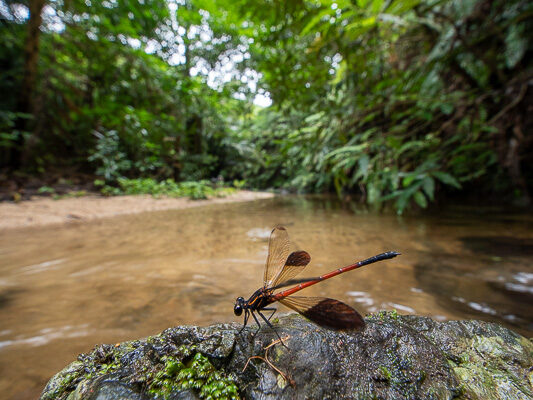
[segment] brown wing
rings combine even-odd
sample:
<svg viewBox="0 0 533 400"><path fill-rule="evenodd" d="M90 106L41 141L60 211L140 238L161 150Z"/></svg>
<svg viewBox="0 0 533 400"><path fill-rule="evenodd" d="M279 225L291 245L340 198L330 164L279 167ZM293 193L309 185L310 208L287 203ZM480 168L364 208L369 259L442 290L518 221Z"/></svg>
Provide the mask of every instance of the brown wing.
<svg viewBox="0 0 533 400"><path fill-rule="evenodd" d="M284 227L278 226L272 230L269 241L269 249L264 274L264 279L263 286L268 287L272 286L273 277L277 276L285 264L289 255L290 247L290 243L288 233Z"/></svg>
<svg viewBox="0 0 533 400"><path fill-rule="evenodd" d="M273 277L268 287L278 287L285 286L283 283L287 281L302 272L309 263L311 259L310 255L305 251L297 251L291 253L288 257L283 268L278 271L277 275Z"/></svg>
<svg viewBox="0 0 533 400"><path fill-rule="evenodd" d="M366 326L362 317L355 309L337 300L328 298L314 297L303 297L291 296L278 301L286 306L296 311L317 324L323 326L335 329L360 329Z"/></svg>

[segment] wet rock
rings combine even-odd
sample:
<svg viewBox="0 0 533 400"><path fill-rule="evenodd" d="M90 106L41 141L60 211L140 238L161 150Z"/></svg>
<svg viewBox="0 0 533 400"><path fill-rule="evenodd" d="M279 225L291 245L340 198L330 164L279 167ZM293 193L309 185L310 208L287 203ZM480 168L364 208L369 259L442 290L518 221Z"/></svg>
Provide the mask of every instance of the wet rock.
<svg viewBox="0 0 533 400"><path fill-rule="evenodd" d="M91 386L90 394L86 397L80 394L76 391L68 397L68 400L76 400L86 398L90 400L104 400L108 399L121 400L144 400L148 398L135 392L124 383L116 380L112 376L106 379L95 381Z"/></svg>
<svg viewBox="0 0 533 400"><path fill-rule="evenodd" d="M367 327L359 332L340 332L323 329L296 315L285 316L275 325L286 346L272 343L277 340L276 333L265 328L254 338L248 329L238 336L239 325L223 324L206 327L179 327L167 329L159 335L114 346L100 345L71 364L52 378L44 390L41 399L94 400L127 399L139 400L152 399L240 398L259 399L299 398L320 399L453 399L533 399L533 342L497 324L475 321L436 322L429 318L412 316L399 316L394 313L380 313L366 318Z"/></svg>

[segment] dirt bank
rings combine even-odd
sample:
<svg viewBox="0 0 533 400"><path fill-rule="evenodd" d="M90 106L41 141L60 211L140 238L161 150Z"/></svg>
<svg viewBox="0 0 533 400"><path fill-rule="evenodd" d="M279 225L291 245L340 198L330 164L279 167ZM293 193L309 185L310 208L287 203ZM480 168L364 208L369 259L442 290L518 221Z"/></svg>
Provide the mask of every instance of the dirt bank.
<svg viewBox="0 0 533 400"><path fill-rule="evenodd" d="M35 197L30 200L17 203L5 202L0 204L0 230L24 227L39 226L77 221L83 221L120 215L162 210L191 208L211 204L247 201L273 197L273 193L244 191L240 191L231 195L221 198L213 198L206 200L191 200L187 198L163 198L157 199L147 195L129 196L105 197L95 195L76 198L70 198L55 200L49 198Z"/></svg>

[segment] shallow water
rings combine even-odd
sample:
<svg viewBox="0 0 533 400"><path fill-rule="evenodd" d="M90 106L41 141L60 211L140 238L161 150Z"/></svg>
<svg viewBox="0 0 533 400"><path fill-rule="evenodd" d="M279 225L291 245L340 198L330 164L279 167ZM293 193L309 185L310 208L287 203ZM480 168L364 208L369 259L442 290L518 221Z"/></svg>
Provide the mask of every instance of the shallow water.
<svg viewBox="0 0 533 400"><path fill-rule="evenodd" d="M192 209L155 212L68 225L5 231L0 234L0 392L8 399L35 399L51 375L98 343L112 343L155 334L168 327L183 324L203 325L240 320L233 315L233 304L236 296L248 297L261 283L270 229L277 224L285 224L296 248L307 250L313 258L304 275L315 276L387 250L401 251L402 255L337 277L305 290L302 295L334 297L355 307L362 313L396 309L401 314L427 315L440 320L473 318L499 322L525 335L533 334L533 215L479 207L452 207L433 215L405 217L370 213L361 208L344 206L336 200L299 197L280 197L246 203L216 205Z"/></svg>

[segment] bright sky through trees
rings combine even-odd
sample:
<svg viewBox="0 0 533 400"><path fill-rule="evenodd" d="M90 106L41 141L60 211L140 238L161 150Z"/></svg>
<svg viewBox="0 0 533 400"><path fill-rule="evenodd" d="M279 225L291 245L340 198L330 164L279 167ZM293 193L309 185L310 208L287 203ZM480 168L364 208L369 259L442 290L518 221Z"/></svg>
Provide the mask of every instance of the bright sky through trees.
<svg viewBox="0 0 533 400"><path fill-rule="evenodd" d="M267 92L257 93L257 86L260 76L258 72L252 69L248 69L241 73L235 66L250 56L248 49L244 46L240 46L237 51L231 52L225 57L213 69L202 60L198 60L197 64L190 68L191 77L201 75L206 77L206 81L209 86L216 90L220 89L220 86L236 78L247 84L251 92L255 94L253 101L256 105L263 107L271 106L272 102ZM185 48L182 37L187 34L187 39L200 39L196 46L207 45L213 38L212 32L207 22L203 19L200 25L190 27L188 31L173 17L172 21L173 31L167 31L164 38L168 41L180 43L174 48L175 52L166 61L171 65L180 65L185 63ZM29 11L26 5L18 3L12 4L8 7L4 1L0 0L0 15L6 18L15 18L19 20L26 20L29 16ZM51 31L60 32L66 27L52 6L45 6L43 10L43 26ZM168 7L173 16L181 5L185 3L181 1L168 1ZM155 41L148 41L144 49L149 54L154 53L159 46ZM127 44L136 49L141 47L141 40L134 38L127 38ZM200 9L200 15L208 18L209 12ZM245 95L236 93L235 98L245 100ZM89 37L95 37L88 32ZM90 6L90 1L85 2Z"/></svg>

